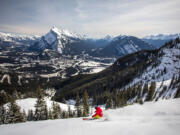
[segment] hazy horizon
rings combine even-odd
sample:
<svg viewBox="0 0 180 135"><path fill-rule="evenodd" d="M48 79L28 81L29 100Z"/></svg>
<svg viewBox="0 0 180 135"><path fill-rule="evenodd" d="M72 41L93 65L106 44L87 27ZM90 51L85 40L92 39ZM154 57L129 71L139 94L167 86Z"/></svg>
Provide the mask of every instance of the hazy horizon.
<svg viewBox="0 0 180 135"><path fill-rule="evenodd" d="M157 34L174 34L180 32L180 9L178 5L180 5L180 0L174 0L171 1L167 0L147 0L149 1L141 0L97 0L99 1L93 0L33 0L29 1L23 0L0 0L0 31L2 32L23 34L32 35L42 35L46 33L50 30L53 25L60 29L66 29L71 32L75 32L79 34L83 34L89 37L97 38L104 37L107 35L115 36L120 35L130 35L140 37Z"/></svg>

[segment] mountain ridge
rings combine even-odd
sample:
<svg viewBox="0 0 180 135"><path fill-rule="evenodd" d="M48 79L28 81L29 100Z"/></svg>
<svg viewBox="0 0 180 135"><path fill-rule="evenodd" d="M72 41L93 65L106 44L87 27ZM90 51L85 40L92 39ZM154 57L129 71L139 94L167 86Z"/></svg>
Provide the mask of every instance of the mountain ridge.
<svg viewBox="0 0 180 135"><path fill-rule="evenodd" d="M180 79L179 72L180 74L180 65L179 61L180 55L180 38L166 43L162 48L151 51L140 51L126 56L118 59L113 65L97 74L93 74L88 76L76 76L80 79L73 78L62 81L57 88L59 91L54 98L57 100L61 100L60 94L64 93L62 94L67 98L71 98L75 96L76 92L80 93L86 89L92 97L94 93L98 93L100 95L106 91L112 92L116 90L120 91L124 89L134 88L140 85L145 87L146 82L150 86L152 82L157 82L155 94L152 100L156 100L156 98L174 98L178 90L180 90L180 83L178 83ZM131 98L132 102L136 102L137 96L136 94ZM132 89L132 92L136 93L137 91ZM143 102L145 99L145 95L143 95Z"/></svg>

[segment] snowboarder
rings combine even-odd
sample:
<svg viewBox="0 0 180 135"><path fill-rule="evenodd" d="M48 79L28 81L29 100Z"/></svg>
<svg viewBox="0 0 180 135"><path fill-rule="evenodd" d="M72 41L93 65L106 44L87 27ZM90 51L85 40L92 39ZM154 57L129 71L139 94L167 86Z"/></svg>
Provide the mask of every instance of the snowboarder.
<svg viewBox="0 0 180 135"><path fill-rule="evenodd" d="M83 120L90 120L101 119L99 118L103 117L102 109L99 107L95 107L96 110L94 116L93 114L92 118L83 118Z"/></svg>
<svg viewBox="0 0 180 135"><path fill-rule="evenodd" d="M96 110L94 115L92 116L94 119L98 119L102 117L103 117L102 109L99 107L95 107Z"/></svg>

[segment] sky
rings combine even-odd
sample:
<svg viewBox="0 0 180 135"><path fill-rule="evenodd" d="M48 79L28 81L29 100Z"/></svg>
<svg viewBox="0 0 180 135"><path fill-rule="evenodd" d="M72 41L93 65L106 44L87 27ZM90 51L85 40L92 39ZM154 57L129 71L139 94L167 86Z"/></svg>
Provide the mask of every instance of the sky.
<svg viewBox="0 0 180 135"><path fill-rule="evenodd" d="M179 6L180 4L180 0L0 0L0 32L8 32L26 34L31 34L42 35L46 33L54 26L60 29L66 29L72 32L74 32L87 35L91 37L102 37L108 35L114 36L121 35L131 35L139 37L147 36L148 35L162 33L167 34L180 33L180 10Z"/></svg>

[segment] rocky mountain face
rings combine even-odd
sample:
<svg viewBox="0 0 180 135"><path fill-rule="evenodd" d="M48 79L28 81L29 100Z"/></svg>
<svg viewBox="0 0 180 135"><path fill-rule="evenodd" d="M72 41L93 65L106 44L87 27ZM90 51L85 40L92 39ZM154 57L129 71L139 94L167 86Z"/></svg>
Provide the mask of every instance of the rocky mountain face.
<svg viewBox="0 0 180 135"><path fill-rule="evenodd" d="M140 39L137 38L132 36L118 36L114 38L113 38L109 44L101 50L100 49L99 54L103 55L104 56L108 56L121 57L126 55L129 54L142 50L151 50L155 49L152 45L145 42Z"/></svg>
<svg viewBox="0 0 180 135"><path fill-rule="evenodd" d="M61 54L65 54L70 44L73 44L75 41L76 43L80 42L81 39L82 41L81 37L80 37L75 34L68 32L70 31L64 30L60 30L55 27L53 27L48 33L40 38L38 42L36 42L32 47L31 45L31 49L38 50L42 50L49 49L57 52Z"/></svg>

